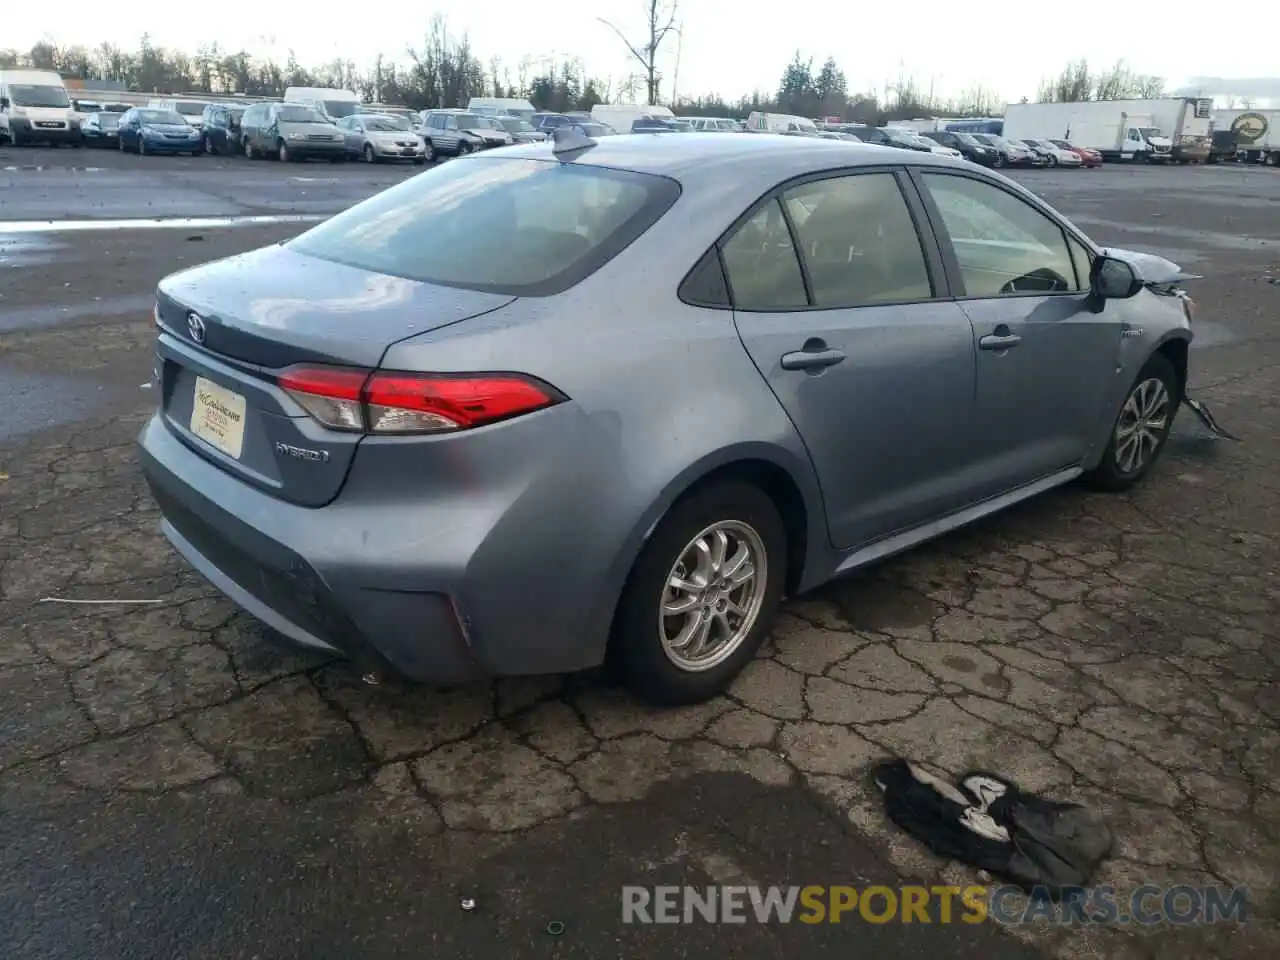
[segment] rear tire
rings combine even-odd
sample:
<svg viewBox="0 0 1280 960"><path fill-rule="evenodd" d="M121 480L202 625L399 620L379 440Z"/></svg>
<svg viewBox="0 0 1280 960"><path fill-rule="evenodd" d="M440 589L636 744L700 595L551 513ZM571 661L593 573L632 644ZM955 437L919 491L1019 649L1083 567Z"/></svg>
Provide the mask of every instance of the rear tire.
<svg viewBox="0 0 1280 960"><path fill-rule="evenodd" d="M1098 489L1114 492L1127 490L1143 479L1162 453L1182 398L1182 390L1177 373L1171 361L1162 354L1156 353L1149 359L1137 376L1113 425L1110 438L1099 465L1084 476L1085 481ZM1135 443L1138 456L1133 460Z"/></svg>
<svg viewBox="0 0 1280 960"><path fill-rule="evenodd" d="M724 481L693 492L674 505L646 543L631 572L615 615L609 657L636 694L656 704L675 705L702 702L722 692L751 660L771 628L786 583L787 539L785 527L773 502L757 487L738 481ZM708 646L703 655L694 657L693 642L681 650L671 641L706 620ZM723 531L725 547L719 568L710 561L716 554L694 546L700 537L710 547L718 538ZM675 577L695 590L673 591L668 585ZM685 603L689 609L663 615L665 605ZM743 565L731 571L732 560L746 551ZM733 585L750 569L753 573L749 580Z"/></svg>

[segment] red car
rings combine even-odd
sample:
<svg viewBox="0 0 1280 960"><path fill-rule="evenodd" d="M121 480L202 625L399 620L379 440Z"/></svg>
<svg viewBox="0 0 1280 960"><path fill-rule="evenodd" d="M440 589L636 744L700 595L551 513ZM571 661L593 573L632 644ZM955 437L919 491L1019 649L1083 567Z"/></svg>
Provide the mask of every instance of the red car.
<svg viewBox="0 0 1280 960"><path fill-rule="evenodd" d="M1048 141L1063 149L1076 153L1081 159L1083 166L1091 168L1101 166L1103 162L1102 153L1092 148L1076 146L1068 141L1059 139L1051 139Z"/></svg>

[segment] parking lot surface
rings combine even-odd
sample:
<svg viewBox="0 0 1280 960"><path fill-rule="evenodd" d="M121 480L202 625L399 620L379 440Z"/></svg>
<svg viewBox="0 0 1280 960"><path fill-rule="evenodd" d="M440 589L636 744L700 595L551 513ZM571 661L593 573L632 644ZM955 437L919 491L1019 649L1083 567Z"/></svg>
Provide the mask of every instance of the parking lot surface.
<svg viewBox="0 0 1280 960"><path fill-rule="evenodd" d="M152 407L150 291L166 272L295 235L298 224L71 233L0 233L0 910L0 955L7 957L419 957L837 956L1206 958L1280 956L1280 616L1280 173L1262 168L1133 168L1018 174L1101 242L1154 251L1201 275L1191 389L1241 441L1212 440L1184 409L1163 461L1136 491L1119 496L1064 489L787 604L774 635L728 695L702 707L652 711L593 675L512 680L451 690L365 685L346 667L283 647L187 568L165 543L136 464L133 440ZM1248 885L1248 924L1107 928L978 925L622 926L622 884L976 883L973 871L932 857L888 822L866 768L892 753L951 772L986 768L1030 789L1104 810L1119 840L1096 882L1130 890L1144 884ZM90 151L0 150L0 220L334 212L417 170L127 157Z"/></svg>

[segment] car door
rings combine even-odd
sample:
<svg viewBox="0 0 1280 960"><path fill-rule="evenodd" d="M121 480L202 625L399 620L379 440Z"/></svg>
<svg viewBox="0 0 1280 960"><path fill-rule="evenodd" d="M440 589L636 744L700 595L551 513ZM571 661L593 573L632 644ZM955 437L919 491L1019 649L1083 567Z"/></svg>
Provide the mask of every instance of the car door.
<svg viewBox="0 0 1280 960"><path fill-rule="evenodd" d="M251 146L256 150L258 143L258 133L266 108L258 107L251 107L243 116L241 122L241 134L242 140L246 147Z"/></svg>
<svg viewBox="0 0 1280 960"><path fill-rule="evenodd" d="M971 325L962 310L948 297L938 252L923 220L922 208L902 170L880 166L795 182L758 203L721 245L739 336L804 440L821 485L832 544L851 549L965 505L975 371Z"/></svg>
<svg viewBox="0 0 1280 960"><path fill-rule="evenodd" d="M442 146L446 152L455 153L459 151L461 141L456 119L454 115L444 115L443 119L444 123Z"/></svg>
<svg viewBox="0 0 1280 960"><path fill-rule="evenodd" d="M136 133L138 122L138 113L136 109L131 109L122 116L119 124L118 137L122 149L132 149L136 147Z"/></svg>
<svg viewBox="0 0 1280 960"><path fill-rule="evenodd" d="M345 151L349 154L358 154L363 148L363 127L355 116L340 119L335 123L343 133Z"/></svg>
<svg viewBox="0 0 1280 960"><path fill-rule="evenodd" d="M978 370L974 410L976 443L983 459L987 493L993 495L1077 465L1094 439L1116 373L1123 328L1115 305L1098 309L1089 294L1090 247L1048 211L995 179L972 173L920 170L917 174L960 305L973 323Z"/></svg>

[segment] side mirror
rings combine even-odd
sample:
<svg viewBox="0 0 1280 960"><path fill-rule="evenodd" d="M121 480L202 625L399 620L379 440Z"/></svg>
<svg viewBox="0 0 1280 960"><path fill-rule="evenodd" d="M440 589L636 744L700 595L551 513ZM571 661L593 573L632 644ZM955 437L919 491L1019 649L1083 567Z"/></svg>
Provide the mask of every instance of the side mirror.
<svg viewBox="0 0 1280 960"><path fill-rule="evenodd" d="M1130 263L1123 260L1099 254L1094 261L1091 272L1091 290L1099 299L1128 299L1134 297L1143 289L1144 284Z"/></svg>

